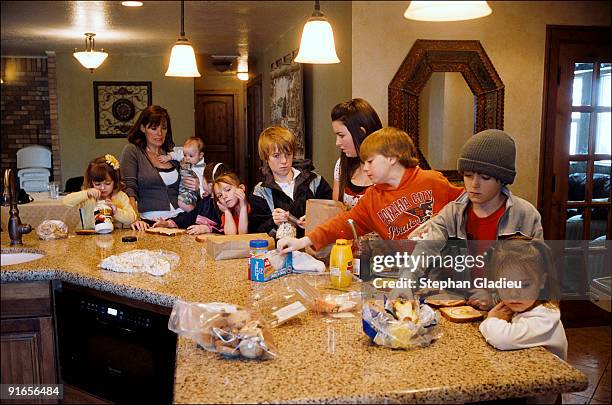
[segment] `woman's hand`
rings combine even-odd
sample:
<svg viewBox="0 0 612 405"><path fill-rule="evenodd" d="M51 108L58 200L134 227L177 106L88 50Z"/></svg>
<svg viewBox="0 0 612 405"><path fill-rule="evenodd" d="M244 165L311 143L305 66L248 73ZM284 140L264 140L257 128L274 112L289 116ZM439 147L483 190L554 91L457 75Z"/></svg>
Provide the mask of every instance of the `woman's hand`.
<svg viewBox="0 0 612 405"><path fill-rule="evenodd" d="M197 191L199 194L199 179L196 177L186 176L185 175L183 179L183 184L188 190L193 191Z"/></svg>
<svg viewBox="0 0 612 405"><path fill-rule="evenodd" d="M300 250L312 245L312 242L309 237L303 237L299 239L291 237L286 237L279 240L277 244L277 249L280 254L285 254L292 251Z"/></svg>
<svg viewBox="0 0 612 405"><path fill-rule="evenodd" d="M192 225L187 228L187 234L194 235L211 233L211 229L209 225L199 224L195 224L197 225Z"/></svg>
<svg viewBox="0 0 612 405"><path fill-rule="evenodd" d="M283 210L279 208L275 208L272 213L272 217L274 222L277 226L288 221L289 213L288 211Z"/></svg>
<svg viewBox="0 0 612 405"><path fill-rule="evenodd" d="M131 224L131 229L134 230L143 231L149 228L150 226L146 222L139 220Z"/></svg>
<svg viewBox="0 0 612 405"><path fill-rule="evenodd" d="M94 188L91 188L87 190L87 195L89 198L93 198L96 200L98 200L100 198L101 192L98 190Z"/></svg>
<svg viewBox="0 0 612 405"><path fill-rule="evenodd" d="M469 291L471 294L467 300L467 304L482 310L489 310L493 305L493 299L491 295L488 290L482 289L473 289Z"/></svg>
<svg viewBox="0 0 612 405"><path fill-rule="evenodd" d="M488 316L497 318L510 322L514 313L511 309L506 306L503 302L503 301L499 303L488 312Z"/></svg>

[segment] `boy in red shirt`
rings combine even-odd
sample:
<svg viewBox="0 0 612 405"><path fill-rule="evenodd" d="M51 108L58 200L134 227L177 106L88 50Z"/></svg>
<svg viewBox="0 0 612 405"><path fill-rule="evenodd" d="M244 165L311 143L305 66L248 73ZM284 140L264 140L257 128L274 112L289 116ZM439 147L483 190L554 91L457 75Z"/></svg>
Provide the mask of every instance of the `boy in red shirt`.
<svg viewBox="0 0 612 405"><path fill-rule="evenodd" d="M339 238L342 234L351 235L352 231L346 219L353 219L358 236L374 231L384 239L396 240L405 239L415 228L424 223L447 204L461 194L463 189L452 185L441 173L431 170L422 170L417 166L416 149L410 137L404 132L395 128L387 127L370 134L360 146L360 156L364 163L364 171L374 185L368 189L363 197L350 211L339 214L313 230L303 238L284 238L278 241L278 247L283 253L311 246L318 250Z"/></svg>

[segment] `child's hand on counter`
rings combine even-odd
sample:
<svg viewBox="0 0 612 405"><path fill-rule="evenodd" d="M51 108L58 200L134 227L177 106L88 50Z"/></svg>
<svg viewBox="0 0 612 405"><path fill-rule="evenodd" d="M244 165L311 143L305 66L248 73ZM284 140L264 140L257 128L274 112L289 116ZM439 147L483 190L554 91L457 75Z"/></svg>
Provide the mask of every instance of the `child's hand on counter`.
<svg viewBox="0 0 612 405"><path fill-rule="evenodd" d="M187 234L194 235L211 233L211 229L209 225L203 224L195 224L197 225L192 225L187 228Z"/></svg>
<svg viewBox="0 0 612 405"><path fill-rule="evenodd" d="M511 309L506 306L503 302L500 302L488 312L488 316L497 318L510 322L514 313Z"/></svg>
<svg viewBox="0 0 612 405"><path fill-rule="evenodd" d="M131 224L131 229L134 230L143 231L149 228L150 227L146 222L139 220Z"/></svg>

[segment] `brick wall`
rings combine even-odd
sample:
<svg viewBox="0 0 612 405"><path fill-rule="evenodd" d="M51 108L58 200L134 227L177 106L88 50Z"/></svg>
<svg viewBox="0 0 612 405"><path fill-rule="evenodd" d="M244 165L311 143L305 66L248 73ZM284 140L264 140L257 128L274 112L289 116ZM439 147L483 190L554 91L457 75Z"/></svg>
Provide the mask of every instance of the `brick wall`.
<svg viewBox="0 0 612 405"><path fill-rule="evenodd" d="M47 57L1 57L2 78L0 102L1 114L1 168L16 168L16 151L26 146L38 144L49 147L53 153L53 159L52 180L60 180L61 174L59 155L59 137L57 131L57 100L55 90L55 53L48 53ZM51 112L50 95L53 99L55 113ZM50 92L50 82L53 87Z"/></svg>
<svg viewBox="0 0 612 405"><path fill-rule="evenodd" d="M58 105L56 79L56 55L54 51L46 51L47 59L48 91L49 93L50 129L52 156L52 175L54 180L58 181L62 184L60 151L60 146L58 126Z"/></svg>

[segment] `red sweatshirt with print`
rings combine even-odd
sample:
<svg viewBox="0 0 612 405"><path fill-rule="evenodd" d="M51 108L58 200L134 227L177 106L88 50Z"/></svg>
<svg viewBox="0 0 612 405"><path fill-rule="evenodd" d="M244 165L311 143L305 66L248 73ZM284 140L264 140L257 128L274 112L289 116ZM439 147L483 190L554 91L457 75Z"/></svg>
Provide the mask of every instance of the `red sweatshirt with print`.
<svg viewBox="0 0 612 405"><path fill-rule="evenodd" d="M314 229L307 235L313 243L314 250L318 250L339 238L342 230L347 237L353 234L347 222L349 218L354 220L358 236L374 231L384 239L404 239L418 226L425 222L434 214L438 212L449 202L454 200L463 192L463 188L454 186L439 172L432 170L423 170L418 167L406 169L398 187L394 188L387 184L378 184L368 188L365 194L357 204L349 211L337 215Z"/></svg>

